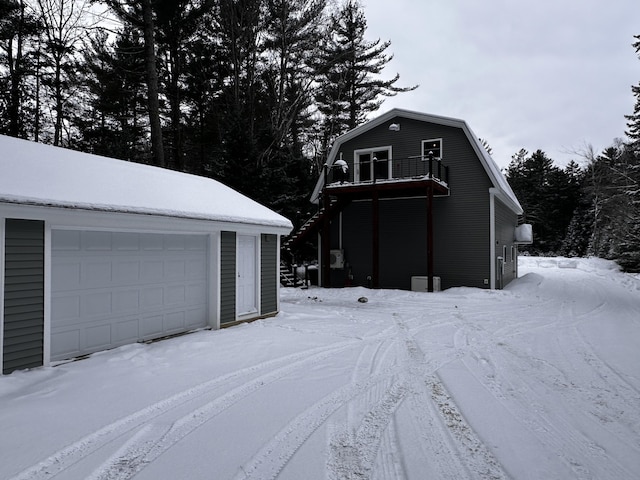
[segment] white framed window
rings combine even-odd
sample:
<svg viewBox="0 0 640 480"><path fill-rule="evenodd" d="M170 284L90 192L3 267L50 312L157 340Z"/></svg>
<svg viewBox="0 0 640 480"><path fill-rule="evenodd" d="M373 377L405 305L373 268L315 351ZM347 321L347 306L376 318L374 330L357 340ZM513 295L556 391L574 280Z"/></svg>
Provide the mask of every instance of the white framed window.
<svg viewBox="0 0 640 480"><path fill-rule="evenodd" d="M432 152L434 159L441 159L443 155L443 145L442 138L437 138L433 139L422 140L422 156L426 159Z"/></svg>
<svg viewBox="0 0 640 480"><path fill-rule="evenodd" d="M354 182L366 182L376 180L384 180L392 178L393 173L392 158L392 149L390 145L387 147L380 147L368 149L361 149L354 151Z"/></svg>

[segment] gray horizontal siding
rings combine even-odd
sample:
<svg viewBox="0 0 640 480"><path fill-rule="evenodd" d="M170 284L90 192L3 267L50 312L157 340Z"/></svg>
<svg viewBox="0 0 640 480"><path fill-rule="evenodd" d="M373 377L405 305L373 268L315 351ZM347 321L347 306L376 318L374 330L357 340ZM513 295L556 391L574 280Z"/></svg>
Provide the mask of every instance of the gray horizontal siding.
<svg viewBox="0 0 640 480"><path fill-rule="evenodd" d="M220 321L222 324L232 322L236 320L236 233L223 231L221 235L220 270Z"/></svg>
<svg viewBox="0 0 640 480"><path fill-rule="evenodd" d="M7 219L5 231L4 335L3 340L3 373L7 374L14 370L41 366L43 362L44 328L44 222L27 220Z"/></svg>
<svg viewBox="0 0 640 480"><path fill-rule="evenodd" d="M277 267L277 235L269 234L263 234L261 237L261 257L260 312L262 315L277 312L277 294L278 290Z"/></svg>
<svg viewBox="0 0 640 480"><path fill-rule="evenodd" d="M389 131L387 122L344 143L340 151L353 170L353 151L359 149L392 146L393 158L397 160L421 154L422 140L442 138L442 163L449 167L449 179L450 197L435 197L433 207L434 243L434 274L441 277L443 288L460 285L486 287L484 280L490 278L490 238L489 189L492 185L472 146L461 128L440 125L399 117L389 120L402 126L400 132ZM413 272L420 270L419 275L426 275L426 199L419 198L380 201L380 286L387 288L408 288ZM343 244L346 255L354 270L354 283L366 286L366 270L371 270L371 202L350 205L343 216ZM340 279L332 276L332 285L341 285ZM332 225L334 231L339 227Z"/></svg>

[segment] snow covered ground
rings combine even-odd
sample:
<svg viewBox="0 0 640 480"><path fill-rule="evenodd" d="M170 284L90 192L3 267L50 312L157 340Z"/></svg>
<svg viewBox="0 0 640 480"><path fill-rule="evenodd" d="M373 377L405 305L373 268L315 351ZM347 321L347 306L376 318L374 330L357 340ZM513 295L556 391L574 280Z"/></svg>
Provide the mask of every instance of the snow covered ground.
<svg viewBox="0 0 640 480"><path fill-rule="evenodd" d="M148 345L137 344L94 355L81 361L0 377L0 478L7 479L331 479L640 479L640 279L618 272L612 263L596 259L531 258L521 258L520 278L503 291L458 288L433 294L383 290L339 289L283 290L280 316L219 331L204 331Z"/></svg>

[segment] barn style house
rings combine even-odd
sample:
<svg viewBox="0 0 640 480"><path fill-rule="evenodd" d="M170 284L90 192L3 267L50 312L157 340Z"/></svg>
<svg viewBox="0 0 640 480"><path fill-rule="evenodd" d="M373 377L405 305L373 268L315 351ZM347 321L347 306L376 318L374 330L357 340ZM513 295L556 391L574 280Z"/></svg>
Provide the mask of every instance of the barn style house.
<svg viewBox="0 0 640 480"><path fill-rule="evenodd" d="M0 364L2 373L43 365L134 342L145 341L202 328L215 328L275 314L279 311L279 285L280 237L289 233L292 227L289 220L214 180L134 163L85 154L8 137L0 136Z"/></svg>
<svg viewBox="0 0 640 480"><path fill-rule="evenodd" d="M323 173L318 180L310 199L319 205L319 212L286 241L285 246L293 251L302 241L317 238L321 285L335 287L353 285L431 291L459 286L501 289L517 276L518 244L532 242L530 225L518 225L523 209L506 180L479 140L463 120L403 110L394 109L340 136L332 147Z"/></svg>

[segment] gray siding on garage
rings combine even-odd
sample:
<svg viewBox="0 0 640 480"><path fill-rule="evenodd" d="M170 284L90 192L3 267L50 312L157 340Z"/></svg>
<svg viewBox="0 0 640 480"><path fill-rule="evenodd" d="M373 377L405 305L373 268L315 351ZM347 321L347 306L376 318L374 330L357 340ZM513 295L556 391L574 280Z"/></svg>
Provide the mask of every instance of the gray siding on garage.
<svg viewBox="0 0 640 480"><path fill-rule="evenodd" d="M278 266L277 261L277 235L269 234L263 234L261 237L261 250L260 297L260 313L263 315L277 312L277 305L278 283L277 270Z"/></svg>
<svg viewBox="0 0 640 480"><path fill-rule="evenodd" d="M234 322L236 319L236 232L222 231L221 236L220 269L220 324Z"/></svg>
<svg viewBox="0 0 640 480"><path fill-rule="evenodd" d="M44 222L28 220L7 219L5 233L5 274L4 297L3 373L7 374L17 369L30 368L43 365L44 313Z"/></svg>

